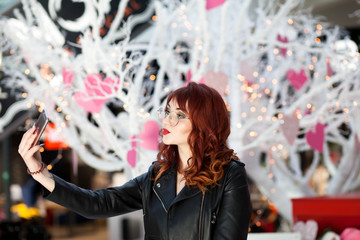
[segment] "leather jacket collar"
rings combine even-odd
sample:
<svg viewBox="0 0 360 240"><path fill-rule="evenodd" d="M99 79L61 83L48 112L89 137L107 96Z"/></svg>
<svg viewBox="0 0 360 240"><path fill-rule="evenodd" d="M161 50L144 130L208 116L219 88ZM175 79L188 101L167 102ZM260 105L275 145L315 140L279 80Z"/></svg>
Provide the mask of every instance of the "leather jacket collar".
<svg viewBox="0 0 360 240"><path fill-rule="evenodd" d="M153 190L156 194L162 203L164 208L168 212L169 208L175 203L192 197L202 192L199 188L198 188L185 185L184 187L178 195L176 195L176 186L177 172L175 164L165 172L164 172L162 176L155 182L153 186Z"/></svg>

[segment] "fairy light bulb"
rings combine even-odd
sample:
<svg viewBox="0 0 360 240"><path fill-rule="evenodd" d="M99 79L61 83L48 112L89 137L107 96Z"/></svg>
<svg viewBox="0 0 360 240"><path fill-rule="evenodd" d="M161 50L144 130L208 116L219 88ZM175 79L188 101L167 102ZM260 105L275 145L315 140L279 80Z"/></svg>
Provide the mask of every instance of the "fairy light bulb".
<svg viewBox="0 0 360 240"><path fill-rule="evenodd" d="M249 134L249 136L254 137L255 137L259 134L255 131L251 131Z"/></svg>
<svg viewBox="0 0 360 240"><path fill-rule="evenodd" d="M244 81L245 80L245 76L244 76L240 74L238 74L237 77L240 81Z"/></svg>

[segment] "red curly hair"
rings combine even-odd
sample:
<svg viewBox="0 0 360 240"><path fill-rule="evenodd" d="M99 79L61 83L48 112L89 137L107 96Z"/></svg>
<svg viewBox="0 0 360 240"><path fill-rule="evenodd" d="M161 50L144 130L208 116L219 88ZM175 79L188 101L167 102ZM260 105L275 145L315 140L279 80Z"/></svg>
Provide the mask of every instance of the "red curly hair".
<svg viewBox="0 0 360 240"><path fill-rule="evenodd" d="M184 170L185 185L198 187L203 192L210 186L216 185L223 175L224 172L223 167L229 163L232 158L238 159L235 155L233 150L228 148L227 143L227 139L230 133L230 120L226 105L220 94L214 89L203 84L198 84L191 81L187 86L177 89L168 96L167 104L172 100L176 102L181 110L187 114L192 124L192 130L189 135L187 141L191 149L192 156L188 161L188 168ZM175 163L178 168L179 156L177 145L167 145L161 142L160 147L155 166L156 174L155 181L167 170Z"/></svg>

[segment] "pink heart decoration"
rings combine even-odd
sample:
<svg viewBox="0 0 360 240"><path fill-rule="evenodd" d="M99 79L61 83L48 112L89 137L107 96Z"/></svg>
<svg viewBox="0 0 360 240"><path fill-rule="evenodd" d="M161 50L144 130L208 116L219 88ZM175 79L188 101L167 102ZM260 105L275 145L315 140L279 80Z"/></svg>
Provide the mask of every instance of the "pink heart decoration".
<svg viewBox="0 0 360 240"><path fill-rule="evenodd" d="M186 86L190 83L192 78L192 74L191 70L188 70L187 74L186 72L185 81L186 79L184 86Z"/></svg>
<svg viewBox="0 0 360 240"><path fill-rule="evenodd" d="M205 83L207 85L215 89L223 96L225 93L228 83L228 77L225 73L220 71L221 72L216 73L212 70L208 70L210 71L207 71L204 77Z"/></svg>
<svg viewBox="0 0 360 240"><path fill-rule="evenodd" d="M90 96L86 93L81 91L77 91L74 95L74 99L77 104L88 112L94 113L98 113L100 112L103 105L108 99L95 99L91 96Z"/></svg>
<svg viewBox="0 0 360 240"><path fill-rule="evenodd" d="M285 37L282 37L279 33L277 36L277 40L280 42L284 43L288 43L288 39L285 35ZM281 54L285 57L286 57L287 48L282 48L280 47L279 49Z"/></svg>
<svg viewBox="0 0 360 240"><path fill-rule="evenodd" d="M242 62L240 66L241 72L241 76L242 74L245 78L245 81L252 82L254 82L254 75L253 77L254 68L253 64L250 63L250 61L246 62Z"/></svg>
<svg viewBox="0 0 360 240"><path fill-rule="evenodd" d="M206 84L205 82L205 78L203 76L201 79L200 77L199 83Z"/></svg>
<svg viewBox="0 0 360 240"><path fill-rule="evenodd" d="M299 73L298 73L294 70L292 69L287 71L286 76L291 85L297 90L300 90L305 83L306 83L307 79L307 77L304 69L301 69Z"/></svg>
<svg viewBox="0 0 360 240"><path fill-rule="evenodd" d="M299 128L299 120L296 115L296 113L294 113L290 116L284 115L283 122L280 126L280 128L283 134L290 145L293 145L294 142L297 137Z"/></svg>
<svg viewBox="0 0 360 240"><path fill-rule="evenodd" d="M159 123L158 125L157 121L151 120L145 123L143 127L143 132L142 130L139 134L139 137L141 141L140 147L145 149L152 150L158 150L159 140L158 142L160 128L159 127Z"/></svg>
<svg viewBox="0 0 360 240"><path fill-rule="evenodd" d="M110 77L106 77L101 83L100 81L100 86L103 90L104 91L108 94L112 94L114 89L116 92L118 89L119 83L120 85L120 81L118 78L117 82L111 78Z"/></svg>
<svg viewBox="0 0 360 240"><path fill-rule="evenodd" d="M89 112L94 113L99 113L104 103L108 101L110 98L105 96L112 94L114 89L116 92L121 81L119 79L116 81L109 77L106 77L103 81L100 74L90 74L86 76L84 83L86 92L80 91L75 92L74 97L77 104L82 107Z"/></svg>
<svg viewBox="0 0 360 240"><path fill-rule="evenodd" d="M303 221L299 221L294 224L293 229L294 232L298 232L302 235L302 239L307 240L315 240L317 235L318 229L318 225L316 221L312 220L308 220L305 224Z"/></svg>
<svg viewBox="0 0 360 240"><path fill-rule="evenodd" d="M74 72L64 67L62 69L63 83L65 84L66 88L68 88L69 89L73 81L74 76Z"/></svg>
<svg viewBox="0 0 360 240"><path fill-rule="evenodd" d="M345 229L344 229L340 236L340 239L343 240L359 240L360 238L360 230L356 228L347 228Z"/></svg>
<svg viewBox="0 0 360 240"><path fill-rule="evenodd" d="M130 137L131 141L131 145L132 149L128 151L127 156L127 161L129 165L133 168L137 167L136 166L137 154L136 148L137 146L136 137L135 135Z"/></svg>
<svg viewBox="0 0 360 240"><path fill-rule="evenodd" d="M311 130L308 131L305 136L306 138L307 143L315 150L319 151L321 153L323 152L323 148L325 135L325 124L317 123L315 127L315 131Z"/></svg>
<svg viewBox="0 0 360 240"><path fill-rule="evenodd" d="M304 116L306 116L310 114L311 113L310 109L306 109L304 113Z"/></svg>
<svg viewBox="0 0 360 240"><path fill-rule="evenodd" d="M226 0L207 0L206 3L206 10L212 10L210 9L215 8L225 3Z"/></svg>

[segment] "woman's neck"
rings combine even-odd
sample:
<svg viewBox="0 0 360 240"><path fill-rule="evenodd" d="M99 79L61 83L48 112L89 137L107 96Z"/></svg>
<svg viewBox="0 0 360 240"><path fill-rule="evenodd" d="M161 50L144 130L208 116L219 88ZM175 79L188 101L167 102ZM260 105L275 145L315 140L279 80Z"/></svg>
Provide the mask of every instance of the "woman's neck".
<svg viewBox="0 0 360 240"><path fill-rule="evenodd" d="M179 160L180 160L178 167L178 169L181 173L182 172L188 167L188 159L191 158L192 155L191 152L189 145L178 145Z"/></svg>

